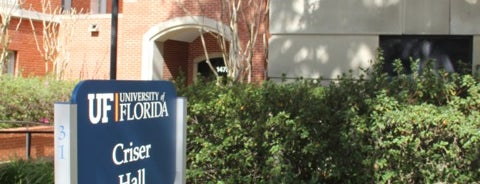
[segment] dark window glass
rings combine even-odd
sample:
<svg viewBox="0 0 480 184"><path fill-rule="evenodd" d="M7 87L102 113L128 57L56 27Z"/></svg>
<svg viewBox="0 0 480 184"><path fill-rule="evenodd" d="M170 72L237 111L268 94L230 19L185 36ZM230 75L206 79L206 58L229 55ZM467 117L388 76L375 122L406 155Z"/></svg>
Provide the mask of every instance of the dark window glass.
<svg viewBox="0 0 480 184"><path fill-rule="evenodd" d="M455 72L463 74L471 74L472 60L472 36L431 36L407 35L395 36L380 36L380 47L383 51L384 57L385 58L384 71L394 76L394 69L392 64L395 59L400 59L404 68L409 73L413 72L410 65L410 58L414 59L419 59L421 64L428 60L432 61L435 68L439 70L443 70L447 72ZM419 70L422 70L423 65L419 65Z"/></svg>
<svg viewBox="0 0 480 184"><path fill-rule="evenodd" d="M223 58L211 58L210 61L213 67L220 76L226 76L227 74L227 70L224 64L224 62ZM214 78L214 74L213 73L206 62L207 61L202 61L198 63L198 67L197 69L198 75L199 75L206 78Z"/></svg>

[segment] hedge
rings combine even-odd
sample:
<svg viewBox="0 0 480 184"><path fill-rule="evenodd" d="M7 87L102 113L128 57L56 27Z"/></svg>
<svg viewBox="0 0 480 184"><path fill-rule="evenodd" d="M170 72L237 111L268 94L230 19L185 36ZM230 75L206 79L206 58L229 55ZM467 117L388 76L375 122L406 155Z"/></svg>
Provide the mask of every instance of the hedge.
<svg viewBox="0 0 480 184"><path fill-rule="evenodd" d="M427 68L421 73L406 73L397 68L397 76L388 76L381 71L381 64L376 64L371 70L364 70L365 75L358 78L349 73L340 76L337 81L328 86L321 86L317 80L301 80L291 83L280 83L266 82L260 85L238 84L218 86L213 83L198 82L186 87L179 87L179 95L188 97L188 165L187 178L190 183L456 183L471 183L480 182L480 85L473 76L447 73Z"/></svg>
<svg viewBox="0 0 480 184"><path fill-rule="evenodd" d="M68 101L74 86L75 82L62 81L52 80L47 77L43 77L15 78L9 75L4 75L0 77L0 121L16 121L37 122L41 122L49 124L53 123L53 106L54 102ZM6 128L18 126L23 126L19 124L0 123L0 128Z"/></svg>
<svg viewBox="0 0 480 184"><path fill-rule="evenodd" d="M426 68L421 72L406 73L398 66L394 76L388 76L381 71L382 63L376 63L373 68L363 71L365 76L355 77L350 73L346 73L327 86L320 85L318 80L300 80L288 83L278 83L267 81L261 84L231 84L219 86L212 82L200 82L184 87L182 81L176 81L179 96L188 97L187 177L188 183L476 183L480 182L480 85L477 78L468 74L462 76ZM31 112L26 116L33 120L47 116L51 112L50 106L27 107L40 112ZM12 107L23 108L26 98L40 103L39 97L25 97L21 96ZM45 96L57 96L58 91L71 91L70 85L66 88L46 91L55 93ZM18 91L28 91L10 87L10 96ZM34 84L45 84L40 80ZM41 89L29 90L37 92Z"/></svg>
<svg viewBox="0 0 480 184"><path fill-rule="evenodd" d="M12 161L8 163L0 164L0 183L23 184L54 184L54 165L53 161L49 160L42 159L36 160L26 160L18 159Z"/></svg>

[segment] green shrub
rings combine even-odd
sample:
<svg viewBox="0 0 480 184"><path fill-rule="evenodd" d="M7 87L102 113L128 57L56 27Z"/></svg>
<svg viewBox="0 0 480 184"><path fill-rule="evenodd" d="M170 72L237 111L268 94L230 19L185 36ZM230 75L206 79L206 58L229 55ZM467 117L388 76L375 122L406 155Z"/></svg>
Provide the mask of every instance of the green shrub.
<svg viewBox="0 0 480 184"><path fill-rule="evenodd" d="M425 104L412 106L398 107L397 109L379 112L374 115L372 125L370 129L373 142L374 150L372 157L375 161L374 167L376 181L384 183L396 182L407 183L469 183L478 182L480 178L480 171L477 166L473 167L474 162L478 159L478 149L480 145L480 115L478 111L472 114L467 116L457 109L449 107L437 107L432 105Z"/></svg>
<svg viewBox="0 0 480 184"><path fill-rule="evenodd" d="M290 83L275 83L267 81L262 84L230 84L220 87L214 82L198 82L189 86L178 85L178 95L188 97L187 178L189 183L456 183L479 183L480 177L480 83L473 77L440 72L428 68L420 72L406 73L397 62L396 76L388 76L381 71L382 63L375 63L373 68L364 70L365 75L355 79L351 72L338 77L338 81L326 86L319 85L316 81L302 80ZM68 83L41 85L46 83L44 79L28 79L34 82L22 81L15 85L4 81L15 79L2 78L0 84L8 86L6 92L0 92L4 96L18 93L19 97L12 99L2 98L1 104L7 104L0 113L9 113L8 117L20 117L33 121L38 118L51 117L49 109L57 98L61 101L67 101L72 89ZM13 177L28 183L46 175L25 174L23 161L12 162L17 169L0 168L0 179ZM39 112L18 113L38 108ZM19 86L38 86L33 89ZM24 176L33 176L29 179L23 179ZM41 93L41 97L33 96Z"/></svg>
<svg viewBox="0 0 480 184"><path fill-rule="evenodd" d="M272 83L267 83L261 87L252 85L240 84L227 87L219 87L212 83L208 84L198 84L190 87L185 91L180 91L181 95L188 97L189 109L189 116L188 143L189 151L188 164L189 168L188 173L193 182L204 183L210 181L232 183L258 183L269 181L287 182L299 178L291 171L304 166L294 163L289 163L291 155L304 155L290 150L294 150L290 148L300 149L307 145L306 152L320 144L310 144L306 142L294 142L299 139L308 137L310 129L306 129L307 124L318 123L318 117L305 114L299 106L301 104L309 106L315 106L314 99L321 94L321 90L309 87L307 83L303 84L297 83L280 86ZM313 119L298 122L298 119L291 118L291 114ZM297 96L300 101L290 101ZM306 90L296 90L301 88Z"/></svg>
<svg viewBox="0 0 480 184"><path fill-rule="evenodd" d="M54 166L53 161L47 160L26 160L18 159L20 160L15 160L5 164L0 165L0 183L23 184L45 184L54 183Z"/></svg>
<svg viewBox="0 0 480 184"><path fill-rule="evenodd" d="M351 73L346 73L339 77L338 81L326 86L321 86L313 81L301 80L290 83L280 83L266 82L260 85L238 84L223 86L201 82L185 87L179 87L179 95L188 97L188 121L187 180L192 183L423 183L446 182L474 183L480 181L479 136L480 85L473 77L439 72L428 68L421 73L407 73L397 66L397 76L388 76L381 71L382 63L375 63L373 68L364 71L366 75L356 79Z"/></svg>
<svg viewBox="0 0 480 184"><path fill-rule="evenodd" d="M46 77L16 78L6 75L0 77L0 121L16 121L47 122L52 123L53 117L53 103L61 101L68 101L74 86L74 82L52 80ZM5 128L20 125L4 124L0 123L0 128Z"/></svg>

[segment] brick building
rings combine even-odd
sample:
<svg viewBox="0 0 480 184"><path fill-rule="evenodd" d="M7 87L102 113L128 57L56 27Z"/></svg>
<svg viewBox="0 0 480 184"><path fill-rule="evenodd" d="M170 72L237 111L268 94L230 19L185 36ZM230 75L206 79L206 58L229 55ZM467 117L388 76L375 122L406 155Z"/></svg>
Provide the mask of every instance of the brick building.
<svg viewBox="0 0 480 184"><path fill-rule="evenodd" d="M350 70L359 73L359 67L369 67L371 60L375 58L378 48L384 48L387 60L398 58L404 59L412 55L420 59L430 59L443 60L438 65L452 71L458 70L460 60L466 63L473 72L480 70L480 2L475 0L309 0L271 0L269 19L262 28L269 32L265 42L262 37L257 40L253 62L253 80L275 79L283 76L294 78L300 77L309 78L323 77L332 79L343 72ZM222 10L216 0L119 0L118 65L117 79L169 79L183 71L189 81L193 81L205 57L199 37L199 27L230 39L229 33L221 34L220 29L228 26L228 22L220 17ZM65 76L74 79L109 79L111 14L111 0L52 0L57 7L84 9L89 14L75 20L74 32L69 45L69 56ZM39 55L32 47L32 39L28 29L30 25L24 22L20 25L20 30L12 32L12 43L9 49L16 53L15 69L25 75L30 74L40 75L44 73L44 63L38 61ZM221 52L216 39L210 34L205 34L206 42L210 58L221 58ZM27 0L22 6L24 10L31 6L35 10L39 9L38 0ZM240 36L244 43L248 36L246 29L241 29Z"/></svg>
<svg viewBox="0 0 480 184"><path fill-rule="evenodd" d="M218 4L212 1L206 1L200 5L196 0L180 1L155 1L119 0L118 38L117 59L117 79L169 79L184 72L189 82L194 81L198 68L198 64L206 60L200 37L200 27L204 30L205 43L211 59L221 58L222 52L215 37L223 33L219 29L226 29L227 20L221 20ZM60 17L61 25L74 25L73 29L69 28L73 33L68 42L68 58L65 64L65 77L73 79L109 79L110 70L111 14L111 0L93 0L89 1L81 0L52 0L52 6L63 7L64 9L73 8L77 10L83 9L86 14L73 17L65 16ZM36 48L29 21L24 21L20 27L26 31L12 31L13 39L9 48L14 54L15 61L13 73L20 73L24 75L41 75L45 73L45 64ZM253 80L264 80L265 50L260 36L255 48L258 48L253 56ZM18 11L26 12L38 11L42 8L38 1L30 0L22 4ZM246 39L248 35L244 29L240 28L240 39ZM25 13L19 13L15 20L23 16L25 19ZM60 26L60 31L65 31L67 26ZM37 31L41 30L41 21L37 21L39 25ZM41 40L41 33L37 33L37 37ZM12 22L11 26L17 25Z"/></svg>

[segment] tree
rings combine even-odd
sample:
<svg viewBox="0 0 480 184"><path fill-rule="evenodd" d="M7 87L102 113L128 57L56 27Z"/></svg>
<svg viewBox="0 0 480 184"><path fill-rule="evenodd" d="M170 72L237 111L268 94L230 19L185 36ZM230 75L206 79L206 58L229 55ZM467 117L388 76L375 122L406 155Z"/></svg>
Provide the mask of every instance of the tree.
<svg viewBox="0 0 480 184"><path fill-rule="evenodd" d="M30 21L36 43L37 49L45 63L45 72L53 74L54 78L59 79L63 78L65 68L67 67L70 55L68 46L69 46L75 30L75 24L79 17L78 14L82 13L82 10L78 11L74 8L67 10L65 10L60 7L52 7L50 0L41 0L42 10L40 15L44 17L39 19L42 23L42 40L38 40L37 32L32 19L30 17ZM51 71L49 66L52 66Z"/></svg>
<svg viewBox="0 0 480 184"><path fill-rule="evenodd" d="M261 27L266 25L268 20L269 6L269 0L248 0L248 2L243 2L243 0L221 1L221 10L228 10L226 11L222 11L221 15L221 19L229 20L229 27L232 39L227 47L227 41L224 36L220 38L221 47L224 52L224 56L228 72L228 76L235 81L244 81L246 76L246 82L252 82L252 68L253 64L252 62L255 51L256 42L258 41L258 37L261 36L263 41L264 51L266 51L266 46L267 32L266 27ZM244 26L248 34L247 37L246 42L242 44L240 34L241 28L238 26ZM225 30L220 30L224 32L225 34Z"/></svg>
<svg viewBox="0 0 480 184"><path fill-rule="evenodd" d="M214 30L219 34L211 34L217 38L222 51L223 57L227 71L227 76L231 81L251 83L252 77L253 57L256 51L257 42L261 39L263 43L264 60L266 61L267 45L267 31L269 8L270 0L212 0L216 5L220 6L219 10L218 19L223 21L228 25L225 27L221 26L217 26L217 30ZM200 30L200 38L202 42L207 63L218 80L219 76L214 69L209 60L204 38L204 33L209 32L202 27ZM193 15L186 7L183 3L177 0L180 7L189 15ZM200 8L200 13L205 15L205 6L198 0L196 1Z"/></svg>

